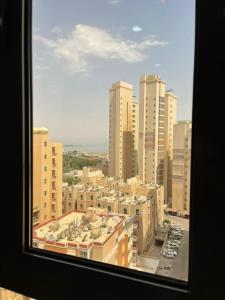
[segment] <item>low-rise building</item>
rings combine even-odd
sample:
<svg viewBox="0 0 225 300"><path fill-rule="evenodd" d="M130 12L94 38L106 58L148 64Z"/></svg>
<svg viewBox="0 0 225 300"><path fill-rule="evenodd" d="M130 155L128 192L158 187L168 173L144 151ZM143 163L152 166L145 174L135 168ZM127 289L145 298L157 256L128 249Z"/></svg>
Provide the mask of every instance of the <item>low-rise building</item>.
<svg viewBox="0 0 225 300"><path fill-rule="evenodd" d="M121 214L111 213L107 213L103 210L98 208L89 208L86 213L77 212L73 212L63 216L56 221L51 221L44 225L34 228L33 233L33 246L38 248L60 253L71 255L117 265L128 267L132 263L133 252L132 248L133 244L132 236L133 232L133 222L132 218Z"/></svg>
<svg viewBox="0 0 225 300"><path fill-rule="evenodd" d="M103 186L85 185L83 185L81 189L78 190L77 195L77 211L84 212L86 212L89 207L96 207L97 205L97 199L102 196L105 190Z"/></svg>
<svg viewBox="0 0 225 300"><path fill-rule="evenodd" d="M94 168L88 167L83 167L83 168L82 172L80 176L81 184L92 184L96 185L98 180L99 180L104 176L102 172L102 170Z"/></svg>

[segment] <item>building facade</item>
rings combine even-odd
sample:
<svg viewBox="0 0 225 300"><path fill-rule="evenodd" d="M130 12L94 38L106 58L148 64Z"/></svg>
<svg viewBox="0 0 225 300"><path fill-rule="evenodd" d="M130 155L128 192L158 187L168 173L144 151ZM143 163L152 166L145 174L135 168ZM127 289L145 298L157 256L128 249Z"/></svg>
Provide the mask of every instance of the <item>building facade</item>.
<svg viewBox="0 0 225 300"><path fill-rule="evenodd" d="M173 127L176 117L176 97L165 90L165 82L161 80L158 75L145 75L140 78L139 130L139 151L138 155L139 159L138 168L138 172L144 183L150 183L162 185L164 186L164 200L166 204L169 198L167 194L171 194L171 182L171 166L173 133Z"/></svg>
<svg viewBox="0 0 225 300"><path fill-rule="evenodd" d="M133 241L132 237L133 231L133 219L126 216L118 214L110 214L102 212L99 212L99 209L90 208L86 213L74 212L59 218L58 221L51 221L47 224L34 228L33 237L33 242L36 247L52 251L94 260L121 266L129 267L132 261L133 255Z"/></svg>
<svg viewBox="0 0 225 300"><path fill-rule="evenodd" d="M181 210L182 211L186 211L189 215L190 207L190 186L191 152L191 135L192 123L189 121L180 121L174 125L173 159L172 170L172 209L175 211Z"/></svg>
<svg viewBox="0 0 225 300"><path fill-rule="evenodd" d="M137 135L136 131L137 129L136 115L138 111L138 104L133 102L133 88L130 84L120 81L113 84L109 92L109 176L113 176L118 177L125 179L135 176L137 171L137 143L136 139Z"/></svg>
<svg viewBox="0 0 225 300"><path fill-rule="evenodd" d="M50 219L54 219L62 215L62 144L53 142L49 140L48 129L44 128L34 128L33 131L33 225L41 224L50 220Z"/></svg>

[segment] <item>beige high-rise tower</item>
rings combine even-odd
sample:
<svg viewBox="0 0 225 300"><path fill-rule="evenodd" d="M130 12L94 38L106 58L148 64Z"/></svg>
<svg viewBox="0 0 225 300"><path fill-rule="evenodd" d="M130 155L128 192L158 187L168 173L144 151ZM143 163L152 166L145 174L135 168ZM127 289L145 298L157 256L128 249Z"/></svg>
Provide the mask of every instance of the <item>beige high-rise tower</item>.
<svg viewBox="0 0 225 300"><path fill-rule="evenodd" d="M37 225L58 217L62 215L62 144L58 143L50 142L48 134L48 128L34 128L33 131L33 225Z"/></svg>
<svg viewBox="0 0 225 300"><path fill-rule="evenodd" d="M137 151L138 143L137 136L138 124L137 120L138 108L138 103L133 102L132 98L133 96L133 86L127 83L120 81L113 84L109 92L109 110L110 108L109 115L109 175L119 177L126 179L133 177L137 174Z"/></svg>
<svg viewBox="0 0 225 300"><path fill-rule="evenodd" d="M176 96L171 93L171 91L166 91L165 94L165 150L166 152L164 168L164 173L165 197L168 207L172 207L172 171L173 149L173 133L174 125L176 122Z"/></svg>
<svg viewBox="0 0 225 300"><path fill-rule="evenodd" d="M171 164L172 154L173 132L173 124L175 123L176 115L176 97L165 90L165 82L161 80L158 75L143 75L140 79L139 130L139 155L138 172L142 180L147 183L152 183L162 185L164 186L164 197L166 204L169 200L168 193L171 194L171 182Z"/></svg>
<svg viewBox="0 0 225 300"><path fill-rule="evenodd" d="M190 206L190 179L191 157L191 133L192 125L191 121L180 121L174 125L174 139L173 148L172 181L172 208L174 211L183 210L189 214Z"/></svg>

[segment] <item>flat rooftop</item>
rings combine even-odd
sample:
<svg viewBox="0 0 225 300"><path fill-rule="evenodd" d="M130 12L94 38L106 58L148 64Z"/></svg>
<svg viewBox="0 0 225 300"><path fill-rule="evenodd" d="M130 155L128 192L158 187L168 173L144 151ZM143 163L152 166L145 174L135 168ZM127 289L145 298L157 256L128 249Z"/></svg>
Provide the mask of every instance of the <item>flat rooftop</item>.
<svg viewBox="0 0 225 300"><path fill-rule="evenodd" d="M87 248L93 244L93 243L97 245L104 244L109 238L118 228L123 222L126 218L126 216L114 213L110 214L102 213L97 215L93 208L86 213L76 212L72 212L62 217L58 221L53 220L41 226L37 226L33 231L33 239L44 241L51 244L59 244L64 247L71 246L78 247L82 247Z"/></svg>

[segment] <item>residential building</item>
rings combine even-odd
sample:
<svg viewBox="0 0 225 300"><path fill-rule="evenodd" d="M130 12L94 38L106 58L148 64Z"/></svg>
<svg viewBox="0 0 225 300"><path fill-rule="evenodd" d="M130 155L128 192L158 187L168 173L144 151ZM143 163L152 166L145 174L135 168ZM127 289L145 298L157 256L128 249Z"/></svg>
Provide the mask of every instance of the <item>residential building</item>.
<svg viewBox="0 0 225 300"><path fill-rule="evenodd" d="M77 211L84 212L86 212L89 207L96 207L97 205L97 199L103 195L105 190L104 186L84 185L77 191Z"/></svg>
<svg viewBox="0 0 225 300"><path fill-rule="evenodd" d="M174 125L173 157L172 172L172 208L175 212L179 210L184 211L189 215L190 207L190 182L191 160L191 133L192 125L191 121L180 121Z"/></svg>
<svg viewBox="0 0 225 300"><path fill-rule="evenodd" d="M49 140L48 128L34 128L33 131L33 225L42 224L50 220L50 219L54 219L62 215L62 144L53 142Z"/></svg>
<svg viewBox="0 0 225 300"><path fill-rule="evenodd" d="M83 167L82 172L80 176L81 184L85 184L87 183L92 184L96 184L98 180L99 180L104 176L102 172L102 170L94 168L88 167Z"/></svg>
<svg viewBox="0 0 225 300"><path fill-rule="evenodd" d="M51 221L45 225L34 228L33 235L33 242L34 246L43 249L93 260L121 266L129 267L132 261L133 253L133 242L132 238L133 230L133 221L130 217L114 213L110 214L102 212L102 209L96 208L89 208L86 213L74 212L68 214L60 218L56 221Z"/></svg>
<svg viewBox="0 0 225 300"><path fill-rule="evenodd" d="M120 197L119 200L118 212L122 214L126 214L133 217L134 223L133 246L135 250L136 250L138 254L144 254L144 250L145 251L149 250L150 246L151 246L154 239L154 203L148 198L144 196L136 197L137 196L132 197L126 196L124 197Z"/></svg>
<svg viewBox="0 0 225 300"><path fill-rule="evenodd" d="M145 75L140 78L139 130L139 151L138 156L139 160L138 167L138 172L144 183L150 183L162 185L164 186L164 200L166 204L169 200L169 196L171 193L171 187L167 184L171 185L171 179L167 178L171 175L171 161L172 155L171 153L173 137L173 131L172 131L176 116L176 97L169 92L166 92L165 87L165 82L161 80L158 75Z"/></svg>
<svg viewBox="0 0 225 300"><path fill-rule="evenodd" d="M138 127L137 122L138 104L133 102L133 86L124 82L120 81L113 84L109 92L109 176L113 176L125 179L125 180L136 175L137 169L137 135L136 131Z"/></svg>
<svg viewBox="0 0 225 300"><path fill-rule="evenodd" d="M65 214L76 210L77 208L77 204L78 190L83 188L83 186L79 184L70 186L69 185L65 186L62 187L62 213Z"/></svg>
<svg viewBox="0 0 225 300"><path fill-rule="evenodd" d="M31 298L29 297L24 296L20 294L14 292L0 287L0 300L31 300Z"/></svg>

